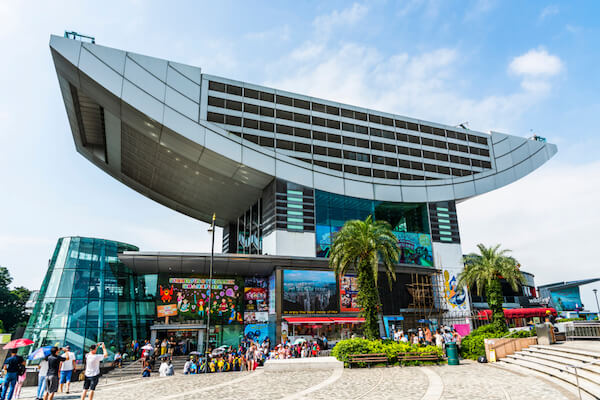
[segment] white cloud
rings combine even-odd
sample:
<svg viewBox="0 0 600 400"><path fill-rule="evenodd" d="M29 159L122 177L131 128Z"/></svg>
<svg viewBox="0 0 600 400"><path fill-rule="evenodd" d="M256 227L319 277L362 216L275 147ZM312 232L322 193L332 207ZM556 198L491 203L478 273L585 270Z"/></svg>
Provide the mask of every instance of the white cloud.
<svg viewBox="0 0 600 400"><path fill-rule="evenodd" d="M541 12L539 16L539 20L543 20L548 17L559 14L559 7L556 5L547 5Z"/></svg>
<svg viewBox="0 0 600 400"><path fill-rule="evenodd" d="M322 34L327 34L332 30L341 26L349 26L355 24L366 16L368 12L368 7L358 3L353 3L352 6L341 11L335 10L329 14L317 16L313 23L318 32Z"/></svg>
<svg viewBox="0 0 600 400"><path fill-rule="evenodd" d="M544 48L540 47L540 48L530 50L524 54L514 58L509 65L509 71L519 76L542 77L550 77L559 74L563 69L563 63L559 57L548 53Z"/></svg>
<svg viewBox="0 0 600 400"><path fill-rule="evenodd" d="M493 0L476 0L472 6L468 7L464 19L466 21L471 21L476 20L481 18L495 7L497 1Z"/></svg>

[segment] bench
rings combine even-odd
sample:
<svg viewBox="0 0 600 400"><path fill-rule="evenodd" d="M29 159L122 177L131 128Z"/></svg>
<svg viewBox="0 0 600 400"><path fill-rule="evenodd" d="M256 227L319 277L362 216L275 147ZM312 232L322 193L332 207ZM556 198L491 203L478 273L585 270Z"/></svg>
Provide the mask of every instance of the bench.
<svg viewBox="0 0 600 400"><path fill-rule="evenodd" d="M388 367L388 359L386 353L374 353L372 354L358 354L350 355L348 363L351 369L353 364L360 363L367 363L369 369L372 363L385 363Z"/></svg>
<svg viewBox="0 0 600 400"><path fill-rule="evenodd" d="M401 352L397 354L397 359L401 364L403 360L404 361L428 361L435 362L439 363L442 359L437 353L433 352L428 353L414 352Z"/></svg>

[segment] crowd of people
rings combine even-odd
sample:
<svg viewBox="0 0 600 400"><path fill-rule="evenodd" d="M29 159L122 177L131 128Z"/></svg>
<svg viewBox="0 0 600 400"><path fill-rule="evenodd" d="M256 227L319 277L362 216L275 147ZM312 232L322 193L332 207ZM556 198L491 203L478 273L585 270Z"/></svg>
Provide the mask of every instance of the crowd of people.
<svg viewBox="0 0 600 400"><path fill-rule="evenodd" d="M406 331L402 330L395 330L393 333L393 340L399 342L425 346L428 345L434 345L444 350L446 343L455 342L460 349L462 337L455 329L446 326L442 326L434 331L433 331L427 326L423 328L421 326L417 329L410 329Z"/></svg>

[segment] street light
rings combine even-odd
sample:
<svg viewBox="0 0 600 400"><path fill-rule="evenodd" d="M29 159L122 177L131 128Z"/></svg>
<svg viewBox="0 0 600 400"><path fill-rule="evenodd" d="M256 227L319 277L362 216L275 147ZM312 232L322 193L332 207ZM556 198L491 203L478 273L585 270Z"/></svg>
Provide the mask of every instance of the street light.
<svg viewBox="0 0 600 400"><path fill-rule="evenodd" d="M206 337L205 356L205 373L209 373L208 357L209 359L209 349L210 327L210 318L211 314L210 309L212 302L212 285L214 250L215 224L216 214L213 213L211 225L207 231L212 233L211 256L210 262L209 277L209 291L207 311Z"/></svg>
<svg viewBox="0 0 600 400"><path fill-rule="evenodd" d="M598 317L600 320L600 306L598 301L598 297L597 295L598 289L593 289L593 290L595 297L597 305L598 313Z"/></svg>

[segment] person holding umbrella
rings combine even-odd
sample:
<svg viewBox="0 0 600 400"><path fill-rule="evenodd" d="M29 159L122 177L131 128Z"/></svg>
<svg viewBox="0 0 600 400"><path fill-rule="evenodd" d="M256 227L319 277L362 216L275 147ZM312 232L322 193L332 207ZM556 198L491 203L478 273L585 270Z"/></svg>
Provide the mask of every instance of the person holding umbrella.
<svg viewBox="0 0 600 400"><path fill-rule="evenodd" d="M34 351L28 356L28 360L36 360L41 359L40 363L38 366L38 385L36 393L36 400L41 400L43 397L46 385L45 386L46 377L48 369L48 363L45 358L49 355L51 350L52 346L46 346L38 348Z"/></svg>
<svg viewBox="0 0 600 400"><path fill-rule="evenodd" d="M17 381L19 374L25 366L25 361L22 357L17 355L17 349L12 349L10 352L11 356L5 361L3 369L6 371L5 380L2 389L2 393L0 399L5 400L8 392L8 399L12 399L13 394Z"/></svg>

